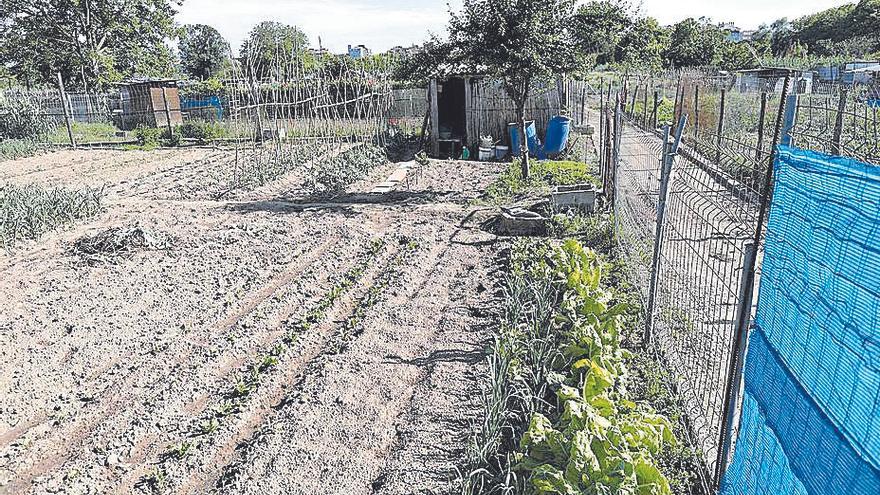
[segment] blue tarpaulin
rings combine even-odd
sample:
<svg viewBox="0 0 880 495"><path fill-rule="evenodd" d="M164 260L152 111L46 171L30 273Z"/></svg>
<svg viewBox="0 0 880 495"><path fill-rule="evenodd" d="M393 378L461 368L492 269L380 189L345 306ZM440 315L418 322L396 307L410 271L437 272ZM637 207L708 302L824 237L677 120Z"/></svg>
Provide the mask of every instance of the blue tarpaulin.
<svg viewBox="0 0 880 495"><path fill-rule="evenodd" d="M209 96L211 97L199 98L181 98L181 109L187 111L197 109L213 108L216 112L216 116L218 120L223 119L223 109L221 101L218 96Z"/></svg>
<svg viewBox="0 0 880 495"><path fill-rule="evenodd" d="M880 167L848 159L780 146L762 268L755 325L750 335L744 373L745 386L739 434L733 458L722 482L723 495L779 494L830 495L880 495Z"/></svg>

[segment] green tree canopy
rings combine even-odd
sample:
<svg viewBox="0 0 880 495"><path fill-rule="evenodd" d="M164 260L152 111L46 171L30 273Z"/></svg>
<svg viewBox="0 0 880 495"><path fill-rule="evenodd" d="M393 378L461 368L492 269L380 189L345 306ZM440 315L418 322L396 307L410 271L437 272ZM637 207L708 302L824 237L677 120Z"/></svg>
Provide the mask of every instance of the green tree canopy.
<svg viewBox="0 0 880 495"><path fill-rule="evenodd" d="M775 22L766 30L770 32L772 54L779 56L788 56L801 54L805 52L809 55L863 57L880 50L880 0L862 0L857 3L852 3L832 8L796 19L790 23L785 18Z"/></svg>
<svg viewBox="0 0 880 495"><path fill-rule="evenodd" d="M627 0L602 0L591 1L578 7L573 19L572 25L578 50L589 57L594 58L597 65L609 64L619 60L615 52L622 40L636 23L631 12L631 6ZM628 43L638 41L633 38Z"/></svg>
<svg viewBox="0 0 880 495"><path fill-rule="evenodd" d="M671 32L669 45L665 53L665 57L669 66L674 68L711 65L717 61L717 53L724 40L724 35L720 29L705 18L696 19L688 18L674 25Z"/></svg>
<svg viewBox="0 0 880 495"><path fill-rule="evenodd" d="M505 91L515 104L520 124L524 119L524 106L534 82L573 70L578 67L574 39L569 28L574 12L574 0L465 0L461 12L451 13L449 28L449 41L452 52L452 61L457 61L473 72L485 73L502 81ZM524 153L523 175L528 177L528 157Z"/></svg>
<svg viewBox="0 0 880 495"><path fill-rule="evenodd" d="M246 73L260 79L271 77L279 71L286 71L291 63L300 63L310 68L316 64L314 58L308 50L308 39L304 32L296 27L273 21L263 21L255 26L250 32L241 49L241 56Z"/></svg>
<svg viewBox="0 0 880 495"><path fill-rule="evenodd" d="M168 76L174 72L174 56L165 42L175 36L174 15L182 0L0 0L0 61L21 80L38 84L52 83L59 71L69 81L81 81L88 86L102 86L125 77L136 76Z"/></svg>
<svg viewBox="0 0 880 495"><path fill-rule="evenodd" d="M210 26L202 24L190 24L182 27L178 45L181 67L186 74L195 79L204 80L217 76L221 70L229 65L230 48L228 43L216 29Z"/></svg>
<svg viewBox="0 0 880 495"><path fill-rule="evenodd" d="M662 69L664 62L663 56L670 42L670 34L669 30L659 25L656 19L649 17L644 17L636 20L628 31L622 37L617 46L615 53L615 60L620 63L633 68L652 70L656 71Z"/></svg>

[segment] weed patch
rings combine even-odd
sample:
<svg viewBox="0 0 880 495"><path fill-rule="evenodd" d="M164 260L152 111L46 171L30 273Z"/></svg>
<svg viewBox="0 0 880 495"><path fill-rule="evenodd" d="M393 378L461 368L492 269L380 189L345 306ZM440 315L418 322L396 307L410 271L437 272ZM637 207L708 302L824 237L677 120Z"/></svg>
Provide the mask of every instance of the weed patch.
<svg viewBox="0 0 880 495"><path fill-rule="evenodd" d="M103 194L103 189L86 188L79 190L57 188L47 189L33 184L22 186L6 184L0 186L0 247L9 248L19 241L26 239L37 239L47 232L85 218L93 216L100 211Z"/></svg>
<svg viewBox="0 0 880 495"><path fill-rule="evenodd" d="M32 156L38 154L42 148L38 142L32 139L4 139L0 141L0 160L8 160Z"/></svg>
<svg viewBox="0 0 880 495"><path fill-rule="evenodd" d="M588 183L599 185L598 180L592 170L591 166L584 162L570 161L535 160L531 162L530 176L527 180L523 178L519 160L514 160L486 190L485 199L491 203L498 204L514 200L529 193L546 193L549 187L560 185L570 185Z"/></svg>

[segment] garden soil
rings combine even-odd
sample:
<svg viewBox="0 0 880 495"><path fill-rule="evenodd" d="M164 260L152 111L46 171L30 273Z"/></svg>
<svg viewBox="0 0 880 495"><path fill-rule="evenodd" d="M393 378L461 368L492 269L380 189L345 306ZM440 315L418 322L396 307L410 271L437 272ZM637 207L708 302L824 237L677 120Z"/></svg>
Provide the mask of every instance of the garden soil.
<svg viewBox="0 0 880 495"><path fill-rule="evenodd" d="M266 186L250 191L225 191L222 177L233 165L231 151L196 148L152 151L71 150L0 163L0 181L70 187L104 187L106 208L99 215L0 255L0 494L42 493L405 494L450 492L479 408L478 383L497 302L499 241L478 227L492 213L474 201L501 170L497 164L433 160L417 173L418 180L381 194L367 193L395 169L389 163L334 197L312 197L305 191L303 170L296 170ZM161 246L101 259L85 259L73 247L76 240L115 227L137 226L166 240ZM350 271L353 279L309 327L296 327Z"/></svg>

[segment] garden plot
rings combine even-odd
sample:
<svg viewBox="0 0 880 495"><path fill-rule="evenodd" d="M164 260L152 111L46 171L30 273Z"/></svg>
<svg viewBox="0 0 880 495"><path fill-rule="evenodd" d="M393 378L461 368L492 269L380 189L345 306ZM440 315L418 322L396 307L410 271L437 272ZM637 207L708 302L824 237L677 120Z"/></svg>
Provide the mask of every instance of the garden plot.
<svg viewBox="0 0 880 495"><path fill-rule="evenodd" d="M305 176L298 168L263 186L238 192L232 198L163 194L229 157L228 152L208 149L151 152L67 151L0 165L0 181L71 187L106 184L107 196L101 213L0 254L0 439L0 493L235 493L272 487L280 493L371 493L410 493L415 480L425 490L440 491L450 480L472 408L473 369L486 336L483 308L491 306L494 248L486 245L487 235L465 220L475 210L469 205L498 173L496 166L457 162L429 162L417 182L377 196L368 192L394 169L393 163L378 167L334 196L305 194ZM112 246L112 256L90 257L103 246ZM441 416L449 422L441 428L425 428ZM127 233L138 233L137 242L125 245ZM76 241L92 254L84 257ZM438 455L437 444L449 447Z"/></svg>

